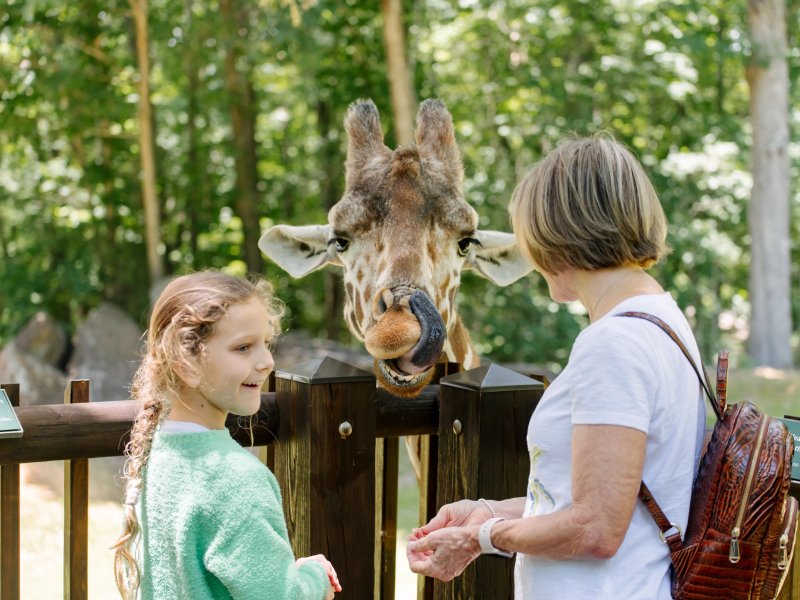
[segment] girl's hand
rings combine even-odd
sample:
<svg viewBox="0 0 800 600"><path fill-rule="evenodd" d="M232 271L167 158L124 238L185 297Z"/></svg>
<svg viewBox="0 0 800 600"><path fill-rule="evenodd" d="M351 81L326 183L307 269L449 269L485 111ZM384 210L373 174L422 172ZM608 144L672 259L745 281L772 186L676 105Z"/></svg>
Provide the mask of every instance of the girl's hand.
<svg viewBox="0 0 800 600"><path fill-rule="evenodd" d="M341 592L342 590L337 574L332 564L321 554L300 558L296 560L295 564L299 565L308 562L312 561L321 563L325 567L331 588L325 600L331 600L334 596L334 592Z"/></svg>

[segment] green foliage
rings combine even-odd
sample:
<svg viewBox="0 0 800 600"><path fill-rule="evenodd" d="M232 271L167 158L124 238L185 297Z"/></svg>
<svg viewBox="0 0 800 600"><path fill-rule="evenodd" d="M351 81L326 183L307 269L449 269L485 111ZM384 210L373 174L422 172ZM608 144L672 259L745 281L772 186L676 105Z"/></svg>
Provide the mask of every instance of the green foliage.
<svg viewBox="0 0 800 600"><path fill-rule="evenodd" d="M640 157L660 194L670 221L671 254L655 273L688 311L708 359L719 344L741 343L748 312L747 204L750 184L745 4L716 0L668 2L475 0L412 2L405 2L409 61L417 96L442 98L452 112L465 167L465 195L481 215L481 228L509 229L507 204L517 180L561 137L609 129ZM342 193L345 138L341 125L348 104L359 98L372 97L382 113L387 145L394 146L380 11L375 3L340 1L242 3L244 21L232 37L225 32L215 0L151 0L149 16L152 96L164 251L169 273L211 267L243 272L241 224L233 211L236 195L230 101L225 85L225 50L234 43L255 91L261 224L323 222L328 206ZM147 308L148 290L139 171L135 39L127 2L10 0L0 20L0 345L38 309L46 309L71 328L102 299L114 300L138 319ZM538 362L559 369L586 317L574 306L553 304L542 279L532 276L501 290L468 272L463 279L460 310L481 353L497 360ZM288 304L288 327L324 332L324 282L321 273L297 282L269 263L266 272ZM789 17L791 79L798 75L797 23ZM792 210L800 217L797 189L793 190ZM795 324L800 322L800 302L794 301ZM793 243L794 266L800 265L798 245ZM294 25L291 7L299 8L300 23ZM791 1L788 15L796 15L797 1ZM800 219L793 219L794 240Z"/></svg>

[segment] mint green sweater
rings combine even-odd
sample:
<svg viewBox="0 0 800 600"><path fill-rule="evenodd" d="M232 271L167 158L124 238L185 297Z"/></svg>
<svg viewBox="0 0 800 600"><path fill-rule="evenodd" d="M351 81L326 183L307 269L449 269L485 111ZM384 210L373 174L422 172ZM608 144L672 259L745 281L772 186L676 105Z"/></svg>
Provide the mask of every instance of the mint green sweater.
<svg viewBox="0 0 800 600"><path fill-rule="evenodd" d="M156 433L145 472L144 487L139 508L143 534L141 556L142 575L140 593L141 600L301 600L322 600L330 586L324 566L316 562L308 562L297 568L287 532L278 484L274 476L257 458L240 447L230 436L226 429L196 433Z"/></svg>

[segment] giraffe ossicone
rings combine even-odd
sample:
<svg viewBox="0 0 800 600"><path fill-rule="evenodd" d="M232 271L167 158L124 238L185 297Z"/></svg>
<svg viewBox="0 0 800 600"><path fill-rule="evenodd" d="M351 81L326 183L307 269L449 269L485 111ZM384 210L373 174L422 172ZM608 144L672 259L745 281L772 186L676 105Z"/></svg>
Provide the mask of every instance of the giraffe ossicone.
<svg viewBox="0 0 800 600"><path fill-rule="evenodd" d="M348 138L345 191L342 198L329 212L327 225L275 225L266 231L258 242L262 252L296 279L327 265L342 267L346 294L344 314L348 326L374 358L377 383L398 396L413 397L431 380L436 362L443 359L471 368L479 364L468 334L457 313L456 298L462 270L469 269L504 287L528 273L532 267L521 257L512 233L477 230L478 214L463 198L463 170L450 114L442 102L428 99L421 104L417 117L414 147L391 150L384 145L378 110L371 100L357 101L349 107L344 123Z"/></svg>

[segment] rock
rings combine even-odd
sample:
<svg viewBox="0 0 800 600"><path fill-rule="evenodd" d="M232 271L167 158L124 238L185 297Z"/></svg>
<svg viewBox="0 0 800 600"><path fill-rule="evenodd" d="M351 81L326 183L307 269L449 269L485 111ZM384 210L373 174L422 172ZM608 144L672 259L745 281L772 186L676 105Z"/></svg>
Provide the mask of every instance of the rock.
<svg viewBox="0 0 800 600"><path fill-rule="evenodd" d="M298 330L288 332L279 336L276 342L273 354L275 362L276 369L284 369L317 358L328 356L368 371L372 373L373 365L373 358L363 350L363 345L355 348L331 340L312 338L307 332Z"/></svg>
<svg viewBox="0 0 800 600"><path fill-rule="evenodd" d="M36 357L21 351L14 342L10 342L0 352L0 383L18 383L20 387L20 405L25 406L63 403L64 393L67 383L67 379L64 373Z"/></svg>
<svg viewBox="0 0 800 600"><path fill-rule="evenodd" d="M33 316L17 335L14 341L18 350L27 354L53 367L61 368L68 346L67 335L63 327L56 322L49 314L42 311Z"/></svg>
<svg viewBox="0 0 800 600"><path fill-rule="evenodd" d="M90 401L124 400L129 398L131 381L140 357L142 340L142 331L134 320L126 313L119 308L109 303L103 303L89 313L86 320L77 329L73 342L74 350L68 365L67 373L69 379L90 379Z"/></svg>

